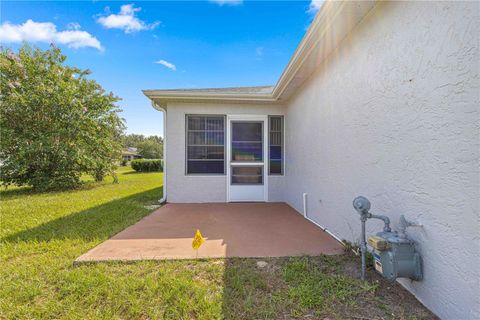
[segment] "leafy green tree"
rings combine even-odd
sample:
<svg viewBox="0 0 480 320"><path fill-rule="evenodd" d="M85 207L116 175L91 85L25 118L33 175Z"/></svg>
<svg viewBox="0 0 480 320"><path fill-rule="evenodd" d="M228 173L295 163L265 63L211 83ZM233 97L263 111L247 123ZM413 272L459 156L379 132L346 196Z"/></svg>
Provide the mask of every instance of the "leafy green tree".
<svg viewBox="0 0 480 320"><path fill-rule="evenodd" d="M129 134L122 136L122 139L124 148L133 147L137 148L139 153L143 158L150 159L163 159L163 141L162 137L154 135L152 136L146 136L139 134Z"/></svg>
<svg viewBox="0 0 480 320"><path fill-rule="evenodd" d="M125 148L130 147L134 147L138 148L138 146L141 142L148 141L152 141L163 145L163 141L162 137L154 135L150 136L145 136L141 134L127 134L129 135L124 135L122 138L123 144Z"/></svg>
<svg viewBox="0 0 480 320"><path fill-rule="evenodd" d="M139 143L145 141L146 137L144 135L138 134L127 134L129 135L124 135L122 138L124 148L132 147L139 148L137 147Z"/></svg>
<svg viewBox="0 0 480 320"><path fill-rule="evenodd" d="M66 56L62 55L60 49L52 45L48 50L33 48L25 44L15 53L7 48L0 49L0 180L2 185L29 185L41 190L75 187L79 185L81 175L86 173L101 181L106 174L114 174L115 164L121 153L121 136L124 129L124 121L119 116L119 109L115 104L119 99L111 93L106 93L99 84L87 77L91 72L65 65Z"/></svg>
<svg viewBox="0 0 480 320"><path fill-rule="evenodd" d="M137 144L138 151L141 156L146 159L162 159L163 157L163 144L156 142L158 141L152 140L146 140Z"/></svg>

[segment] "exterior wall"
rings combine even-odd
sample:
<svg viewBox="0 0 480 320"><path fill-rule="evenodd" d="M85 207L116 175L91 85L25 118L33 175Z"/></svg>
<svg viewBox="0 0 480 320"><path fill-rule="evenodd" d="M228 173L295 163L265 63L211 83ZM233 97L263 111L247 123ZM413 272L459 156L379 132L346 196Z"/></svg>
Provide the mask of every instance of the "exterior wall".
<svg viewBox="0 0 480 320"><path fill-rule="evenodd" d="M386 2L377 5L287 104L286 125L287 129L286 184L284 195L287 202L299 211L303 212L302 193L308 193L308 215L341 238L359 241L360 221L351 204L356 195L365 195L372 203L372 212L388 215L396 228L400 214L424 225L421 229L410 228L407 233L417 242L424 261L424 278L422 282L400 281L403 285L418 297L426 306L445 319L479 319L480 276L479 171L479 60L479 2ZM373 233L381 230L381 223L368 220L368 232Z"/></svg>
<svg viewBox="0 0 480 320"><path fill-rule="evenodd" d="M284 115L284 110L283 106L263 105L229 104L201 103L196 104L190 103L170 103L167 107L167 135L166 152L167 178L167 202L177 203L226 202L226 175L185 175L185 116L188 114L221 114L228 115L239 114ZM269 201L281 201L283 198L283 184L284 176L269 176Z"/></svg>

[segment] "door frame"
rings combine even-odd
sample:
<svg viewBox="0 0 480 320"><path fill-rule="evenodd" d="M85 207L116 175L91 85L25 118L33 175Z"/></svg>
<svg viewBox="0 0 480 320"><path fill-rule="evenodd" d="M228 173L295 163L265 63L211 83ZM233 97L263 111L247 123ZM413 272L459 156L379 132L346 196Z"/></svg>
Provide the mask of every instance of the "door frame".
<svg viewBox="0 0 480 320"><path fill-rule="evenodd" d="M226 118L227 123L226 124L226 155L227 159L226 164L227 175L226 184L226 188L227 202L258 202L258 200L231 200L230 188L231 184L230 182L231 178L231 121L263 121L263 188L264 192L263 198L263 202L268 202L268 133L268 115L250 115L252 114L245 115L239 114L237 115L227 115Z"/></svg>

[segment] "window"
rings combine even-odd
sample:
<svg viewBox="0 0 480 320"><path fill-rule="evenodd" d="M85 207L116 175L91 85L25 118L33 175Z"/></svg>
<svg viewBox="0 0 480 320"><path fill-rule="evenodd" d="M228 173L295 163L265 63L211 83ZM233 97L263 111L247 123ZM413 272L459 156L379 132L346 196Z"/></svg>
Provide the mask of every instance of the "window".
<svg viewBox="0 0 480 320"><path fill-rule="evenodd" d="M282 175L283 173L283 124L283 116L269 116L269 175Z"/></svg>
<svg viewBox="0 0 480 320"><path fill-rule="evenodd" d="M224 157L225 151L224 135L225 129L225 120L224 116L187 115L186 120L186 125L187 129L186 136L186 174L225 174L225 161Z"/></svg>

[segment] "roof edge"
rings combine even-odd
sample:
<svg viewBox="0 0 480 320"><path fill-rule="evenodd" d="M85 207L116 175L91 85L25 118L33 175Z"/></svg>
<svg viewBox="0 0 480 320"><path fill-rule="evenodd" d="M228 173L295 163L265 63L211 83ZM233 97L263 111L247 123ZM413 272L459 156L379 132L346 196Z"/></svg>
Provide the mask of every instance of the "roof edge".
<svg viewBox="0 0 480 320"><path fill-rule="evenodd" d="M300 67L313 46L320 41L320 37L317 35L322 31L320 27L324 27L330 26L347 2L348 1L325 1L318 13L316 15L313 22L312 22L283 71L274 88L273 93L274 96L280 96L283 91ZM333 18L327 16L333 14Z"/></svg>
<svg viewBox="0 0 480 320"><path fill-rule="evenodd" d="M165 106L167 102L192 100L205 102L209 101L222 102L252 102L275 103L289 99L291 95L314 71L336 48L344 38L363 18L376 4L377 0L359 1L326 1L317 14L282 73L279 79L271 91L259 90L269 88L269 86L226 88L188 89L148 90L141 90L144 94L158 105ZM241 89L258 89L250 92Z"/></svg>

